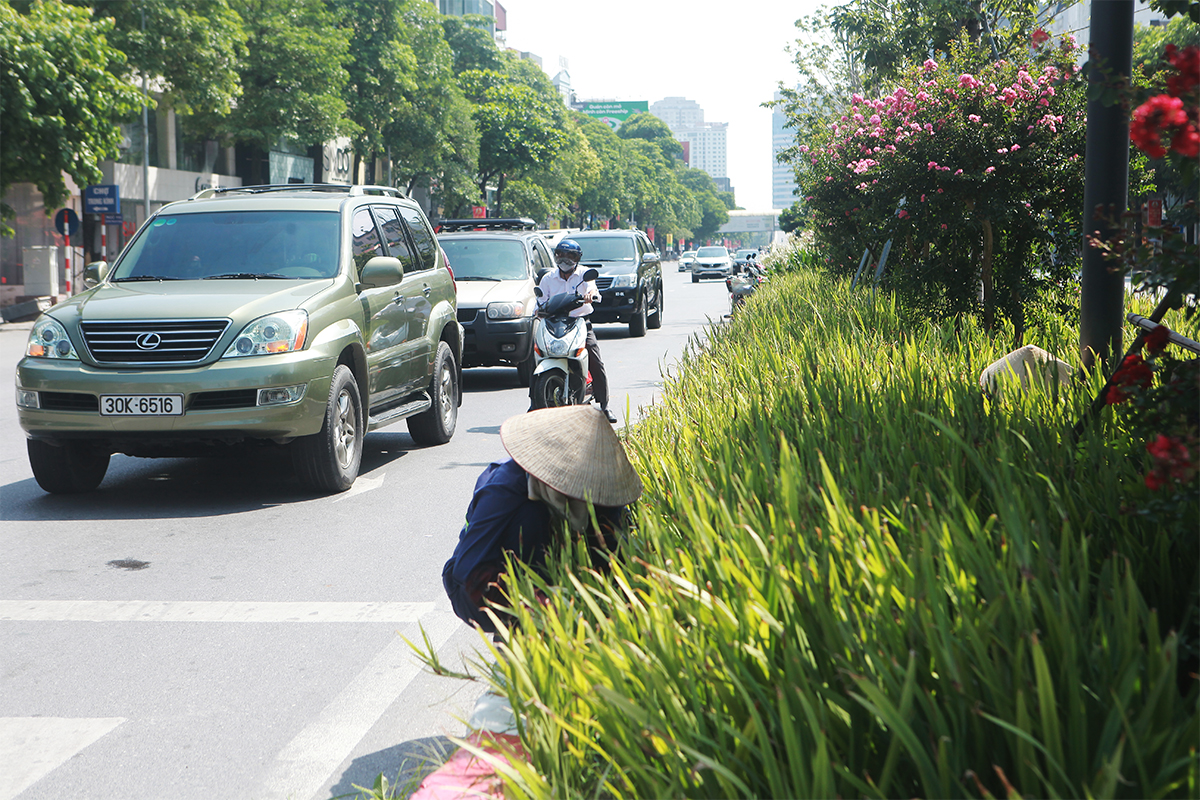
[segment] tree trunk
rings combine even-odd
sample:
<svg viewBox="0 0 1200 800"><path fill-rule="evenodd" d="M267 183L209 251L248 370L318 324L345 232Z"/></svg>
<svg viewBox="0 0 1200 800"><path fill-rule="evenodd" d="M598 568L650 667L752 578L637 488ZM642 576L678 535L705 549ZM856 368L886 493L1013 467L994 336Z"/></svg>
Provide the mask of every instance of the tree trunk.
<svg viewBox="0 0 1200 800"><path fill-rule="evenodd" d="M502 197L506 184L506 175L502 172L499 176L497 183L496 198L496 214L497 218L503 217L502 208Z"/></svg>
<svg viewBox="0 0 1200 800"><path fill-rule="evenodd" d="M981 0L973 0L970 5L972 15L967 19L966 26L966 30L971 43L978 44L980 40L982 32L982 26L981 22L982 12L982 5Z"/></svg>
<svg viewBox="0 0 1200 800"><path fill-rule="evenodd" d="M993 250L993 230L990 220L985 219L981 221L984 236L981 275L983 294L983 322L985 330L992 331L994 324L994 285L992 272Z"/></svg>

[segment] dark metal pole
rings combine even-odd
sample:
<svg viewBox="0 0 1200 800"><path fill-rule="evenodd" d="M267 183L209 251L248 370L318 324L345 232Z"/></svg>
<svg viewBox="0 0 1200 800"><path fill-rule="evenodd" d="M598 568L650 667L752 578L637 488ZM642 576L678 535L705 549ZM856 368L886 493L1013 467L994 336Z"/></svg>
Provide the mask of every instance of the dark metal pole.
<svg viewBox="0 0 1200 800"><path fill-rule="evenodd" d="M1129 124L1127 110L1121 102L1107 107L1099 97L1087 102L1087 118L1084 205L1084 235L1082 267L1080 345L1083 364L1091 369L1097 357L1104 363L1121 353L1124 298L1124 273L1111 271L1101 252L1088 246L1086 238L1091 233L1106 239L1113 231L1106 220L1094 218L1097 208L1119 226L1128 201ZM1089 84L1128 80L1132 70L1133 0L1091 0Z"/></svg>

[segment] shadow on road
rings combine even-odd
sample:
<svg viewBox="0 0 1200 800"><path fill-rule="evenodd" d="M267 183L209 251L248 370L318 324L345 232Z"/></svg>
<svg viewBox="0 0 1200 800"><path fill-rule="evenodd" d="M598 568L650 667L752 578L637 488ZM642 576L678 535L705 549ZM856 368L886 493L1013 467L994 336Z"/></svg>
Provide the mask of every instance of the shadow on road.
<svg viewBox="0 0 1200 800"><path fill-rule="evenodd" d="M421 780L444 763L457 748L447 737L438 736L409 741L354 759L331 791L331 798L355 798L361 795L355 787L371 788L380 774L386 776L391 784L405 791L396 797L405 797L417 788Z"/></svg>
<svg viewBox="0 0 1200 800"><path fill-rule="evenodd" d="M97 491L75 495L53 495L45 493L32 478L0 486L0 521L64 520L162 519L225 516L277 506L319 500L327 496L306 490L299 486L289 453L281 447L261 450L246 448L216 457L145 459L113 455L106 477ZM359 479L370 478L371 474L418 448L407 433L379 432L365 436Z"/></svg>

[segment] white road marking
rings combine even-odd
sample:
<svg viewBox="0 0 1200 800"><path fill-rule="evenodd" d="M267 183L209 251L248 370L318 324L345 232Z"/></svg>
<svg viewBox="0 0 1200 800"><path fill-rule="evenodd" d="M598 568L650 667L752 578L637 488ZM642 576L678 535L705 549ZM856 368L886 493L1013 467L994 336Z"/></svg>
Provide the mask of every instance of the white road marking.
<svg viewBox="0 0 1200 800"><path fill-rule="evenodd" d="M369 478L359 477L351 488L337 497L332 502L337 503L359 494L373 490L382 486L386 477L386 473L376 478Z"/></svg>
<svg viewBox="0 0 1200 800"><path fill-rule="evenodd" d="M264 602L242 601L26 601L0 600L0 621L51 622L202 622L235 623L248 622L271 623L289 622L384 623L402 624L415 622L434 608L434 602Z"/></svg>
<svg viewBox="0 0 1200 800"><path fill-rule="evenodd" d="M10 800L73 756L125 722L125 718L0 717L0 784L0 800Z"/></svg>
<svg viewBox="0 0 1200 800"><path fill-rule="evenodd" d="M322 787L389 707L397 700L421 669L406 643L397 635L279 754L251 795L256 800L292 800L315 797ZM441 612L424 621L425 630L434 649L439 649L462 624L455 616ZM409 635L410 640L419 641L419 635Z"/></svg>

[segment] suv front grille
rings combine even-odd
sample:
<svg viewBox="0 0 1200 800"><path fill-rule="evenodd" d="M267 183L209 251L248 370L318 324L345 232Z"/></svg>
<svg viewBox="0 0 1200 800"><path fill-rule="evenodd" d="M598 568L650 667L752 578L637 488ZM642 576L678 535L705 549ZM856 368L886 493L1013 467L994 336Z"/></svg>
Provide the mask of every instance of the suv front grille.
<svg viewBox="0 0 1200 800"><path fill-rule="evenodd" d="M206 357L229 325L229 321L222 319L193 320L98 322L85 322L80 325L85 343L96 362L103 364L179 364L200 362Z"/></svg>
<svg viewBox="0 0 1200 800"><path fill-rule="evenodd" d="M475 308L458 308L457 313L457 318L460 323L464 324L469 323L473 323L476 319L479 309Z"/></svg>
<svg viewBox="0 0 1200 800"><path fill-rule="evenodd" d="M602 291L610 288L613 281L613 276L605 276L603 277L598 277L595 282L598 290Z"/></svg>

